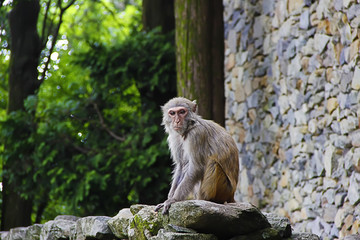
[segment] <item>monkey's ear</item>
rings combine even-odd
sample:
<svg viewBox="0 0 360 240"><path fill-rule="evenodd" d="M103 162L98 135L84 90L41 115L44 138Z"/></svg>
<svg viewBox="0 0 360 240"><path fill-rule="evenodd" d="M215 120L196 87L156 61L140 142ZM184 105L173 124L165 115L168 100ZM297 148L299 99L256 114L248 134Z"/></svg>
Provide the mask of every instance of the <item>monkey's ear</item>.
<svg viewBox="0 0 360 240"><path fill-rule="evenodd" d="M195 113L197 113L197 104L196 100L193 100L192 102L193 104L192 111Z"/></svg>

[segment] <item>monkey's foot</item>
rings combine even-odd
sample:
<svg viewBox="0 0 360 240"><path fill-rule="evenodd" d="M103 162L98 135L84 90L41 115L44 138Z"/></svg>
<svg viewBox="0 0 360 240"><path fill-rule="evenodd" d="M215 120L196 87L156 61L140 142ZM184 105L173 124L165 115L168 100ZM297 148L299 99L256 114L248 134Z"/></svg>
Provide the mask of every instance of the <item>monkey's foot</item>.
<svg viewBox="0 0 360 240"><path fill-rule="evenodd" d="M172 203L176 202L176 200L174 199L167 199L164 203L158 204L155 209L156 213L157 212L162 208L163 208L162 213L163 215L167 214L170 207Z"/></svg>
<svg viewBox="0 0 360 240"><path fill-rule="evenodd" d="M158 204L155 208L155 212L158 212L164 205L164 203L160 203L162 204Z"/></svg>

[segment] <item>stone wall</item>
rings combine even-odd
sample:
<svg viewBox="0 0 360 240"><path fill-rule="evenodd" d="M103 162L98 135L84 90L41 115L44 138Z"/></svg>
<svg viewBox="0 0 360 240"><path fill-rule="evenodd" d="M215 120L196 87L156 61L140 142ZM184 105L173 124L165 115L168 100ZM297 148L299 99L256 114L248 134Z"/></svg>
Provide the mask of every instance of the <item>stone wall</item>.
<svg viewBox="0 0 360 240"><path fill-rule="evenodd" d="M360 67L359 63L360 11L360 0L223 0L225 28L225 65L226 127L236 141L240 150L241 170L236 200L241 201L249 201L266 211L271 211L289 218L294 227L295 231L315 233L325 239L341 238L346 235L359 232L360 220L360 134L359 126L360 110Z"/></svg>

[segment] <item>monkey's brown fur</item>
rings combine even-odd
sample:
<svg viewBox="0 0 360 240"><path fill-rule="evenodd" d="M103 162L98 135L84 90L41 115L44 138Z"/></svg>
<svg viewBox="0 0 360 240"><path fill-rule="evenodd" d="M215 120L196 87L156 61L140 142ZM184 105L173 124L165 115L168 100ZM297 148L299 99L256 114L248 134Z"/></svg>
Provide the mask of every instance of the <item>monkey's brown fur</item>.
<svg viewBox="0 0 360 240"><path fill-rule="evenodd" d="M234 202L234 194L238 180L239 168L238 150L234 141L224 128L212 121L203 119L196 113L197 104L185 98L180 97L172 99L162 107L163 113L163 124L168 135L168 142L172 157L175 165L172 184L167 200L163 203L158 205L156 211L163 207L163 213L167 212L171 204L175 202L187 199L190 194L194 195L196 199L207 200L219 203Z"/></svg>

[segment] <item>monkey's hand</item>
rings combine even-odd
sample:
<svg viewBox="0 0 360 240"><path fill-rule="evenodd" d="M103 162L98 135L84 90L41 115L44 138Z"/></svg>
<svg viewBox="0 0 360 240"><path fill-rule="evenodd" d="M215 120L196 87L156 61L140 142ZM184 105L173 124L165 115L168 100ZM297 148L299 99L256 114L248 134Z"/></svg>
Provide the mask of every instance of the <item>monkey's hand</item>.
<svg viewBox="0 0 360 240"><path fill-rule="evenodd" d="M157 205L155 209L156 213L157 212L162 208L163 208L162 213L163 215L167 214L170 207L172 203L176 202L176 200L172 198L171 198L169 199L168 199L163 203Z"/></svg>

